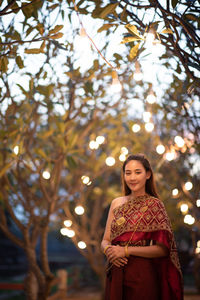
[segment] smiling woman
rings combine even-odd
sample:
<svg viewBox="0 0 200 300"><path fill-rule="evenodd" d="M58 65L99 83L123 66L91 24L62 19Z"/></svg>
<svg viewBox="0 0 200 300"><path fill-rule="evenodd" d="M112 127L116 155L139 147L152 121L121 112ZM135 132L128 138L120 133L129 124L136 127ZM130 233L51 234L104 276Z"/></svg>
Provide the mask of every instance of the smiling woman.
<svg viewBox="0 0 200 300"><path fill-rule="evenodd" d="M183 300L182 276L174 238L169 219L166 212L165 208L156 191L153 174L150 164L146 157L141 154L136 155L130 155L123 164L122 173L122 179L124 192L125 196L114 199L111 205L108 217L105 231L101 246L104 253L107 257L108 261L106 285L105 300L131 300L135 299L140 300Z"/></svg>

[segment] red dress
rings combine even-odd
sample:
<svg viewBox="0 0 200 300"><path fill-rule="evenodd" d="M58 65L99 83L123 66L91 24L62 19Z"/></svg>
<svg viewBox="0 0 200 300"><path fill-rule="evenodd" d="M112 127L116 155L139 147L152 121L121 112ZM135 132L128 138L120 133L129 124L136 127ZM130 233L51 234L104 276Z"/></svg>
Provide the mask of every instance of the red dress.
<svg viewBox="0 0 200 300"><path fill-rule="evenodd" d="M163 244L169 249L169 254L167 257L153 258L146 258L134 256L130 256L128 260L128 264L123 267L109 266L107 274L105 296L105 300L183 300L183 295L182 276L174 238L170 222L163 203L159 199L145 195L129 201L114 209L114 218L111 224L111 240L113 245L118 244L124 247L129 241L129 246L147 246L158 242Z"/></svg>

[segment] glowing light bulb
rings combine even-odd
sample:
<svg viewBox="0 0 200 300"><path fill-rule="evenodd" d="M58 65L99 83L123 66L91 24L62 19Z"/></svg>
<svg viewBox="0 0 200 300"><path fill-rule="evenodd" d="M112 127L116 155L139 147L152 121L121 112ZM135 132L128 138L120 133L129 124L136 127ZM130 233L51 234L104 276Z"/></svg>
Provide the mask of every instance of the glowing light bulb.
<svg viewBox="0 0 200 300"><path fill-rule="evenodd" d="M63 236L67 236L67 233L68 229L66 228L62 228L61 227L60 232Z"/></svg>
<svg viewBox="0 0 200 300"><path fill-rule="evenodd" d="M19 153L19 146L15 146L13 149L13 151L15 154L16 155L20 154Z"/></svg>
<svg viewBox="0 0 200 300"><path fill-rule="evenodd" d="M180 136L176 136L174 139L175 142L179 148L182 148L185 144L185 143L184 139Z"/></svg>
<svg viewBox="0 0 200 300"><path fill-rule="evenodd" d="M116 71L113 71L112 74L112 83L110 87L109 91L112 95L114 93L118 93L122 90L122 86L118 78L118 75Z"/></svg>
<svg viewBox="0 0 200 300"><path fill-rule="evenodd" d="M93 149L98 149L99 145L100 144L96 141L92 141L94 140L90 141L89 145L90 149L95 150Z"/></svg>
<svg viewBox="0 0 200 300"><path fill-rule="evenodd" d="M154 127L154 124L152 123L146 123L145 126L146 131L149 132L153 131Z"/></svg>
<svg viewBox="0 0 200 300"><path fill-rule="evenodd" d="M66 227L70 227L72 225L72 221L70 220L66 220L63 222Z"/></svg>
<svg viewBox="0 0 200 300"><path fill-rule="evenodd" d="M148 122L147 123L150 121L151 117L151 113L149 112L144 112L143 114L143 118L144 122Z"/></svg>
<svg viewBox="0 0 200 300"><path fill-rule="evenodd" d="M156 102L156 98L154 94L150 94L146 97L148 98L146 99L149 104L152 104Z"/></svg>
<svg viewBox="0 0 200 300"><path fill-rule="evenodd" d="M141 81L143 77L143 73L140 71L135 71L134 75L133 73L133 78L134 78L136 82Z"/></svg>
<svg viewBox="0 0 200 300"><path fill-rule="evenodd" d="M145 43L146 47L152 46L155 40L155 36L153 32L148 32L146 35L146 42Z"/></svg>
<svg viewBox="0 0 200 300"><path fill-rule="evenodd" d="M122 88L122 86L118 78L113 78L112 83L110 87L110 92L111 94L116 93L117 93L121 92Z"/></svg>
<svg viewBox="0 0 200 300"><path fill-rule="evenodd" d="M121 149L121 153L125 155L129 154L128 153L128 149L126 147L122 147Z"/></svg>
<svg viewBox="0 0 200 300"><path fill-rule="evenodd" d="M115 158L110 156L111 157L107 157L106 160L106 165L111 166L113 166L115 163Z"/></svg>
<svg viewBox="0 0 200 300"><path fill-rule="evenodd" d="M200 248L200 240L198 240L197 243L197 247Z"/></svg>
<svg viewBox="0 0 200 300"><path fill-rule="evenodd" d="M196 202L196 206L199 207L200 207L200 199L197 199Z"/></svg>
<svg viewBox="0 0 200 300"><path fill-rule="evenodd" d="M96 142L99 144L103 144L105 140L105 137L103 136L99 136L96 138Z"/></svg>
<svg viewBox="0 0 200 300"><path fill-rule="evenodd" d="M188 205L186 204L182 204L180 207L181 212L183 213L187 213L188 211Z"/></svg>
<svg viewBox="0 0 200 300"><path fill-rule="evenodd" d="M84 207L80 205L79 205L74 208L76 209L74 209L76 214L79 215L83 215L85 210L84 211Z"/></svg>
<svg viewBox="0 0 200 300"><path fill-rule="evenodd" d="M188 191L192 189L193 187L193 186L192 182L189 182L189 181L185 183L185 189Z"/></svg>
<svg viewBox="0 0 200 300"><path fill-rule="evenodd" d="M161 144L157 146L156 149L157 153L161 155L162 154L165 152L165 148L164 145Z"/></svg>
<svg viewBox="0 0 200 300"><path fill-rule="evenodd" d="M88 184L90 181L90 177L88 176L83 175L81 178L83 183L84 184Z"/></svg>
<svg viewBox="0 0 200 300"><path fill-rule="evenodd" d="M79 241L78 243L78 247L81 249L85 249L87 246L85 242L83 241Z"/></svg>
<svg viewBox="0 0 200 300"><path fill-rule="evenodd" d="M179 192L180 191L176 188L172 190L172 194L173 196L177 196Z"/></svg>
<svg viewBox="0 0 200 300"><path fill-rule="evenodd" d="M50 177L51 176L49 171L43 171L42 175L44 179L48 180Z"/></svg>
<svg viewBox="0 0 200 300"><path fill-rule="evenodd" d="M140 125L136 124L135 123L132 127L132 131L135 132L135 133L140 131L141 127Z"/></svg>
<svg viewBox="0 0 200 300"><path fill-rule="evenodd" d="M175 159L176 157L175 152L167 152L165 156L166 160L171 161Z"/></svg>
<svg viewBox="0 0 200 300"><path fill-rule="evenodd" d="M195 249L195 253L198 254L200 253L200 247L198 247Z"/></svg>
<svg viewBox="0 0 200 300"><path fill-rule="evenodd" d="M122 153L121 155L120 153L119 160L123 162L124 161L126 160L126 155Z"/></svg>
<svg viewBox="0 0 200 300"><path fill-rule="evenodd" d="M66 228L67 229L66 236L69 236L67 237L71 238L75 236L75 231L70 229L70 230Z"/></svg>
<svg viewBox="0 0 200 300"><path fill-rule="evenodd" d="M189 225L193 225L195 221L195 218L188 214L186 215L185 215L184 219L184 223L188 224Z"/></svg>

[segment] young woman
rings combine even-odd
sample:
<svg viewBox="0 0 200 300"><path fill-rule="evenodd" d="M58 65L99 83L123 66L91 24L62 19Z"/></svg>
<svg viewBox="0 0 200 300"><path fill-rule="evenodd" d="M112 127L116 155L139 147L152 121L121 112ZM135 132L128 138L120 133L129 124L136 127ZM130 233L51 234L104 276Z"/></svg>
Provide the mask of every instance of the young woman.
<svg viewBox="0 0 200 300"><path fill-rule="evenodd" d="M105 297L106 300L183 300L182 277L175 242L170 222L163 204L156 192L153 174L150 164L142 153L137 155L130 155L124 163L122 170L122 177L125 196L114 199L111 205L101 246L104 253L107 257L108 261Z"/></svg>

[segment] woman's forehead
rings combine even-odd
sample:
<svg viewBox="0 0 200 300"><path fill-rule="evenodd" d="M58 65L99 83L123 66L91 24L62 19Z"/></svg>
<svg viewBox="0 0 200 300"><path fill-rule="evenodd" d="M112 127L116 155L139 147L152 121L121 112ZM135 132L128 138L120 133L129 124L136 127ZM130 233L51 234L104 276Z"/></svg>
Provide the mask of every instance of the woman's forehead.
<svg viewBox="0 0 200 300"><path fill-rule="evenodd" d="M136 160L132 160L128 162L125 167L125 170L132 169L130 170L140 169L144 169L144 167L142 163L140 161Z"/></svg>

